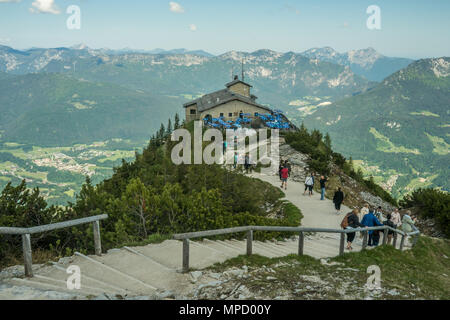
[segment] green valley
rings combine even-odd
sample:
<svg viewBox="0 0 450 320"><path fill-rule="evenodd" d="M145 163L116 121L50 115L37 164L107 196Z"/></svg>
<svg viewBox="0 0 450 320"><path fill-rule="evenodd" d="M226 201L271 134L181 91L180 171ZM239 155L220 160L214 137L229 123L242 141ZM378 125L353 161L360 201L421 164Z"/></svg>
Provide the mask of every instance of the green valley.
<svg viewBox="0 0 450 320"><path fill-rule="evenodd" d="M141 151L148 141L113 139L89 144L78 144L66 147L52 147L48 148L8 142L0 143L0 189L4 188L9 181L18 184L24 179L30 188L39 187L46 200L51 204L66 205L69 201L73 202L86 178L90 178L92 182L96 183L108 178L113 174L113 168L118 166L122 163L122 159L129 160L134 159L136 151Z"/></svg>
<svg viewBox="0 0 450 320"><path fill-rule="evenodd" d="M450 58L444 58L419 60L389 77L372 90L316 109L304 118L305 125L329 133L333 141L333 147L339 152L356 160L360 160L366 176L374 176L375 180L383 184L397 197L401 197L419 187L438 187L446 190L450 188L448 123L450 119Z"/></svg>

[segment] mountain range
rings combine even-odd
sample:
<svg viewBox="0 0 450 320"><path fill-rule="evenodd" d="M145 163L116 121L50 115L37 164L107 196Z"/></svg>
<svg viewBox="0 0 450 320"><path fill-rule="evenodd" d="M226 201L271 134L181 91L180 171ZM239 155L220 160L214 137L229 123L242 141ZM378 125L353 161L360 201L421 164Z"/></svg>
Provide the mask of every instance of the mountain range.
<svg viewBox="0 0 450 320"><path fill-rule="evenodd" d="M344 99L327 106L320 107L304 120L307 127L319 129L330 134L336 150L355 159L362 160L379 167L373 169L372 174L390 180L389 186L397 197L420 186L439 186L448 191L450 187L449 179L450 147L449 129L450 123L450 57L432 59L425 59L417 61L390 76L373 89L360 95Z"/></svg>
<svg viewBox="0 0 450 320"><path fill-rule="evenodd" d="M408 66L414 60L403 58L387 57L379 53L375 49L370 48L359 50L352 50L344 53L340 53L330 47L325 47L323 48L316 48L308 50L302 53L303 56L314 59L335 63L340 65L349 66L353 72L370 80L380 82L393 73Z"/></svg>
<svg viewBox="0 0 450 320"><path fill-rule="evenodd" d="M55 60L67 60L74 57L138 54L147 55L189 55L214 59L216 57L220 57L234 55L239 55L243 57L257 55L263 52L270 52L270 50L260 50L252 53L236 52L232 51L218 56L215 56L203 50L174 49L170 50L160 49L146 50L142 50L127 48L115 50L105 48L101 49L92 49L83 44L79 44L70 48L55 48L51 49L39 48L34 48L27 50L20 51L4 46L0 46L0 59L3 59L3 71L18 73L31 72L35 72L39 71L45 67L45 62ZM340 53L330 47L316 48L307 50L301 53L287 53L303 56L307 58L319 60L350 67L355 74L365 77L371 81L381 81L386 77L410 64L413 60L405 58L386 57L372 48L357 50L352 50L344 53ZM284 55L285 53L273 52L280 55ZM30 63L33 67L26 68Z"/></svg>
<svg viewBox="0 0 450 320"><path fill-rule="evenodd" d="M251 92L257 96L259 103L283 110L292 121L330 133L335 148L366 170L366 175L372 175L397 197L419 186L439 186L448 190L448 114L450 98L448 94L448 58L418 60L386 57L371 48L340 53L330 48L318 48L299 53L282 53L269 50L259 50L252 53L233 51L216 56L184 49L146 51L127 49L118 50L94 49L81 45L71 48L35 48L22 51L0 45L0 128L2 141L48 146L68 145L116 138L145 139L177 112L183 114L182 104L206 93L221 89L236 74L241 74L244 61L244 80L254 86Z"/></svg>
<svg viewBox="0 0 450 320"><path fill-rule="evenodd" d="M311 59L295 53L283 54L268 50L260 50L253 53L232 52L216 57L208 57L192 54L155 54L133 53L110 55L101 50L95 50L81 46L76 48L33 49L20 51L7 47L0 47L0 70L16 77L13 82L3 82L0 88L5 94L1 97L2 110L9 110L0 122L5 132L4 137L28 143L40 141L40 145L52 145L64 142L78 142L84 134L92 134L92 139L125 137L112 135L119 131L102 128L103 124L91 127L103 134L97 134L80 126L70 131L58 130L61 121L54 121L56 116L44 117L39 115L47 115L49 110L60 117L83 116L89 116L88 122L103 117L107 111L107 105L111 104L111 122L117 129L125 126L121 108L129 114L127 122L133 121L132 115L140 115L135 120L135 130L126 134L146 137L171 115L184 112L181 104L202 94L223 88L224 84L230 81L232 74L241 73L241 60L245 60L245 79L255 87L253 93L260 98L259 102L285 111L295 116L297 112L297 102L304 97L334 101L369 89L376 84L352 73L349 67ZM96 102L95 107L86 108L84 101ZM141 121L147 117L152 120L142 127ZM110 100L107 89L114 93L115 100ZM77 108L73 106L79 103L85 107ZM76 101L74 94L83 97ZM50 132L58 132L52 138ZM32 134L38 131L44 134Z"/></svg>

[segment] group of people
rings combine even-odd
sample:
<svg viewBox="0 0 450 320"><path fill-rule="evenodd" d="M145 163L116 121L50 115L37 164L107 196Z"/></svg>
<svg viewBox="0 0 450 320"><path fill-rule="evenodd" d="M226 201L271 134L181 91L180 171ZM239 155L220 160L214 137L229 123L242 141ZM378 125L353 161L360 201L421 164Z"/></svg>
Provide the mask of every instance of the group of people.
<svg viewBox="0 0 450 320"><path fill-rule="evenodd" d="M408 211L402 216L397 208L391 213L384 216L384 215L380 206L376 209L367 204L361 209L356 208L345 216L341 224L342 229L352 229L382 226L388 226L394 229L401 229L404 233L409 233L417 230L415 224L417 220L415 216L412 215L410 211ZM367 245L371 247L379 245L381 230L371 230L368 232L369 236ZM357 233L352 233L347 233L347 249L352 250L352 244ZM390 230L388 232L387 244L391 244L394 233L394 231ZM360 237L362 238L363 234L361 233Z"/></svg>
<svg viewBox="0 0 450 320"><path fill-rule="evenodd" d="M279 170L279 176L282 183L280 188L287 190L287 181L291 174L291 166L288 160L280 161ZM306 177L305 182L305 187L303 195L308 194L311 198L313 195L313 190L315 183L315 176L313 172ZM338 188L334 195L333 200L337 214L341 214L341 206L344 200L344 194L341 188ZM328 183L328 178L322 175L319 180L321 192L321 201L325 201L326 185L327 181Z"/></svg>

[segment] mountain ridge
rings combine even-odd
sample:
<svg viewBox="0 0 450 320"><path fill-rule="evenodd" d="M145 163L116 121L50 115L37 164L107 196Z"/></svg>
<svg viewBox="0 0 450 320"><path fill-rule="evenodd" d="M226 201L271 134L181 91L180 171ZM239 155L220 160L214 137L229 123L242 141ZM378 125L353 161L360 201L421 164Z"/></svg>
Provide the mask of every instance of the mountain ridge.
<svg viewBox="0 0 450 320"><path fill-rule="evenodd" d="M450 187L448 183L450 175L448 168L449 150L450 143L448 133L450 102L450 57L444 57L433 59L422 59L395 73L371 90L354 97L350 97L321 108L305 118L305 125L316 128L324 132L328 132L333 140L336 150L356 160L363 160L369 163L365 166L380 165L378 172L374 169L370 174L388 179L394 177L393 186L394 195L401 196L400 192L403 188L405 193L412 191L416 186L429 186L442 187L448 191Z"/></svg>

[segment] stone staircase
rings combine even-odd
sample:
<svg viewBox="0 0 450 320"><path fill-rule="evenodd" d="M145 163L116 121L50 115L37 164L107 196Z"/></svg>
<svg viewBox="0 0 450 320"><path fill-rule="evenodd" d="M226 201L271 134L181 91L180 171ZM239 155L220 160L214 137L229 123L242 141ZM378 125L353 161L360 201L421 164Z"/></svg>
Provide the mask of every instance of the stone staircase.
<svg viewBox="0 0 450 320"><path fill-rule="evenodd" d="M101 295L114 296L118 295L124 298L141 297L163 298L165 292L171 292L176 297L185 297L196 288L189 274L180 273L182 261L182 241L168 240L163 243L131 248L127 247L111 250L101 256L86 256L77 252L73 257L63 258L57 263L51 263L47 265L35 266L35 277L29 279L25 278L12 278L4 280L4 284L16 287L26 287L33 290L50 291L73 294L82 299L97 297ZM205 239L201 241L191 241L190 258L192 269L200 270L246 253L246 240L211 240ZM305 244L304 253L315 258L327 258L337 256L339 249L339 234L312 234L305 236ZM298 236L282 241L253 241L253 253L270 258L280 257L298 253ZM81 273L81 290L68 290L66 282L70 275L66 271L68 267L74 265L79 266ZM354 245L354 251L359 251L361 247L361 241L358 235ZM9 297L2 297L0 289L0 299Z"/></svg>

